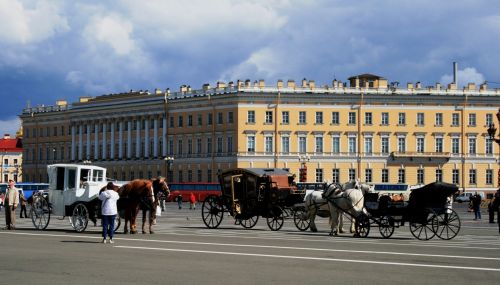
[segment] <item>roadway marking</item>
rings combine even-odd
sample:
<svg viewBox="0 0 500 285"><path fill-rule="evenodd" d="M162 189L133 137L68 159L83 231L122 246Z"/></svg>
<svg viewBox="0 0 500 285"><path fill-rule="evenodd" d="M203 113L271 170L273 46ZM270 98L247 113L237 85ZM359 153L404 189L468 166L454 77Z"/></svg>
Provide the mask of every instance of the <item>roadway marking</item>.
<svg viewBox="0 0 500 285"><path fill-rule="evenodd" d="M387 255L428 257L462 259L466 259L487 260L500 261L500 258L488 257L467 256L449 255L426 254L402 252L371 251L335 249L323 248L301 247L276 246L268 245L242 244L215 243L205 242L195 242L171 240L153 240L145 239L123 238L114 236L116 241L120 240L137 242L138 241L142 242L161 243L170 243L192 245L215 246L249 248L279 249L292 250L316 251L325 252L334 252L351 253L370 254ZM2 232L6 234L19 235L36 236L59 237L84 238L89 239L100 239L103 237L95 237L83 235L69 235L55 234L33 233L7 232Z"/></svg>
<svg viewBox="0 0 500 285"><path fill-rule="evenodd" d="M259 254L251 253L229 252L206 251L200 250L175 249L165 248L141 247L127 246L114 246L115 248L149 250L166 251L179 252L198 253L222 255L248 256L255 257L263 257L272 258L289 259L304 260L325 261L338 262L353 263L370 264L389 265L413 267L423 267L438 268L449 269L466 270L485 271L489 271L500 272L500 269L496 268L487 268L445 265L429 264L407 263L364 260L341 259L331 258L312 257L296 256L281 255Z"/></svg>

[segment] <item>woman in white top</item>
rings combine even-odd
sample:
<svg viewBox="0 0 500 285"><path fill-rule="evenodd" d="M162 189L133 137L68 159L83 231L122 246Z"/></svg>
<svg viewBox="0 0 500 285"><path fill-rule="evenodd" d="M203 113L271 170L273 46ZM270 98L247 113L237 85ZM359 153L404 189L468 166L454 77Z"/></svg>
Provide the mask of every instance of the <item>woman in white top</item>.
<svg viewBox="0 0 500 285"><path fill-rule="evenodd" d="M106 189L102 190L99 195L99 198L102 202L101 212L102 218L102 223L103 229L102 234L103 238L102 243L106 243L106 238L108 234L109 237L109 243L113 243L113 237L115 224L115 220L117 213L117 201L119 197L118 193L114 190L115 186L112 182L109 182L106 187Z"/></svg>

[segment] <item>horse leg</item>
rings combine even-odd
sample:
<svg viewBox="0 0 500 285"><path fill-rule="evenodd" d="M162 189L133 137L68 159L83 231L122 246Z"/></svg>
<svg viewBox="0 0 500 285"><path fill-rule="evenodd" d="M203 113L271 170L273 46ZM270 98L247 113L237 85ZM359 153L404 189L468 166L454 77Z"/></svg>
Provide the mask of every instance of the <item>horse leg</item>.
<svg viewBox="0 0 500 285"><path fill-rule="evenodd" d="M330 236L334 236L338 235L338 231L337 233L338 228L339 214L337 209L334 208L336 207L330 207L331 217L330 216L331 229Z"/></svg>
<svg viewBox="0 0 500 285"><path fill-rule="evenodd" d="M339 220L338 228L338 232L341 233L345 233L344 228L343 230L344 215L343 213L339 215L338 222Z"/></svg>
<svg viewBox="0 0 500 285"><path fill-rule="evenodd" d="M131 235L132 234L137 234L137 230L136 219L138 214L138 210L136 209L132 209L130 220Z"/></svg>
<svg viewBox="0 0 500 285"><path fill-rule="evenodd" d="M356 226L355 228L356 220L355 218L352 218L351 222L350 233L355 233L356 231Z"/></svg>
<svg viewBox="0 0 500 285"><path fill-rule="evenodd" d="M152 209L149 214L149 230L150 234L154 234L155 233L153 229L153 225L155 224L155 220L156 216L154 211Z"/></svg>
<svg viewBox="0 0 500 285"><path fill-rule="evenodd" d="M146 219L147 210L140 210L142 213L142 233L145 234L147 233L145 229Z"/></svg>
<svg viewBox="0 0 500 285"><path fill-rule="evenodd" d="M316 209L310 209L309 214L310 226L310 230L313 232L318 232L317 227L315 223L316 213L317 212Z"/></svg>

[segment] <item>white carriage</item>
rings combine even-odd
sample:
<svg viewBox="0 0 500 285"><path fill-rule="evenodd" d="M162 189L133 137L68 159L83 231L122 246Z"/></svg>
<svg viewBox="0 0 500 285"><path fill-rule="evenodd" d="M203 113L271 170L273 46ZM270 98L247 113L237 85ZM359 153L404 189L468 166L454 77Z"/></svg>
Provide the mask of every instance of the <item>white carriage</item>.
<svg viewBox="0 0 500 285"><path fill-rule="evenodd" d="M68 215L71 226L78 232L81 232L85 230L90 219L96 222L96 218L100 215L100 204L98 199L99 191L107 185L106 173L106 169L98 166L83 164L55 164L47 166L49 181L48 200L40 193L34 195L31 207L31 215L32 221L36 229L42 230L47 228L51 215L62 216L63 218ZM120 223L119 216L117 221L115 230L119 227Z"/></svg>

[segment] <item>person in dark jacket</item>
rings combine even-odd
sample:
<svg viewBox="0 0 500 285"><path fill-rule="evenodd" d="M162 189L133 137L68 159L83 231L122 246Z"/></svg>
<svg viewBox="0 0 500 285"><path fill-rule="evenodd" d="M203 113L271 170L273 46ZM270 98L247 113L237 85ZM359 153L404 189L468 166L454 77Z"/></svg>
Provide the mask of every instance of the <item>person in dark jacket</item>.
<svg viewBox="0 0 500 285"><path fill-rule="evenodd" d="M481 218L481 213L480 209L481 201L482 200L480 195L476 192L471 198L473 209L475 216L474 220L480 220Z"/></svg>

